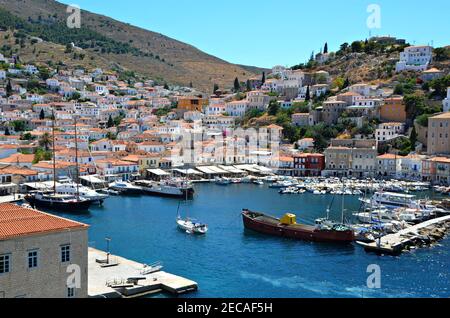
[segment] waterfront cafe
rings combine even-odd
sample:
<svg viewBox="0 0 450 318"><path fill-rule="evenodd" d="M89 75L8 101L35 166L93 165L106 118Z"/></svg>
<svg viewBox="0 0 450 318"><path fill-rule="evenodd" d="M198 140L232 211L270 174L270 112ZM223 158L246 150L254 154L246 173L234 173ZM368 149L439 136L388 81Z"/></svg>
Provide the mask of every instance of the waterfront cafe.
<svg viewBox="0 0 450 318"><path fill-rule="evenodd" d="M207 179L211 180L217 178L215 177L220 177L229 176L230 174L229 172L214 166L200 166L195 168L205 174Z"/></svg>

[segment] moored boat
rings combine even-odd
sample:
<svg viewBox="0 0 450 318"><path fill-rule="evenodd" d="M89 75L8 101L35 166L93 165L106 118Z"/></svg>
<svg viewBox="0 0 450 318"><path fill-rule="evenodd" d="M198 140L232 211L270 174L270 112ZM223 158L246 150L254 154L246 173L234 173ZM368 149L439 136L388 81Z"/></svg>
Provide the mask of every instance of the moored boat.
<svg viewBox="0 0 450 318"><path fill-rule="evenodd" d="M66 195L56 194L52 192L44 193L46 192L37 192L35 193L31 193L25 196L25 200L30 203L31 206L41 208L46 208L64 211L87 211L93 202L82 198L70 195Z"/></svg>
<svg viewBox="0 0 450 318"><path fill-rule="evenodd" d="M344 225L338 224L332 224L330 227L323 224L317 224L313 226L296 223L296 216L292 214L286 214L283 218L279 219L265 214L244 209L242 213L244 226L246 228L260 233L277 236L301 240L321 242L340 242L344 243L354 241L354 231L350 228Z"/></svg>

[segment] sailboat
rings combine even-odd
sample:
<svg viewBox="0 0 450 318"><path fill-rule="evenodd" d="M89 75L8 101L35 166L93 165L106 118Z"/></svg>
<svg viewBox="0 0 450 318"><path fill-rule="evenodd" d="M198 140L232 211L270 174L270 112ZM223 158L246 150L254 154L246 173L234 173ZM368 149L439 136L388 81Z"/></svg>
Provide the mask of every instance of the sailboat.
<svg viewBox="0 0 450 318"><path fill-rule="evenodd" d="M55 144L55 119L53 118L52 124L53 162L53 191L41 191L28 194L25 198L32 206L39 207L68 211L86 211L91 205L93 201L82 198L80 196L78 178L79 180L78 150L77 145L77 123L75 117L75 130L76 160L77 184L77 190L75 195L62 194L58 194L56 182L56 167Z"/></svg>
<svg viewBox="0 0 450 318"><path fill-rule="evenodd" d="M180 212L180 207L181 201L178 206L176 223L177 223L178 228L188 234L202 235L206 234L208 230L208 226L199 222L196 222L195 220L188 217L184 218L181 217ZM186 192L186 203L188 198L188 197Z"/></svg>

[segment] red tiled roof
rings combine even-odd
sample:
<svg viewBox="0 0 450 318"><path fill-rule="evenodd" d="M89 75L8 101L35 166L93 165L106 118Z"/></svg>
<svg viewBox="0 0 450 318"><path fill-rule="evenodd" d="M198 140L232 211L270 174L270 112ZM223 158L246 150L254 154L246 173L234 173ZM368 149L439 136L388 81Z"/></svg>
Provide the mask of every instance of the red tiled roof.
<svg viewBox="0 0 450 318"><path fill-rule="evenodd" d="M9 203L0 204L0 240L4 240L27 235L58 232L70 229L79 229L88 228L88 225L55 216L35 210L22 207Z"/></svg>

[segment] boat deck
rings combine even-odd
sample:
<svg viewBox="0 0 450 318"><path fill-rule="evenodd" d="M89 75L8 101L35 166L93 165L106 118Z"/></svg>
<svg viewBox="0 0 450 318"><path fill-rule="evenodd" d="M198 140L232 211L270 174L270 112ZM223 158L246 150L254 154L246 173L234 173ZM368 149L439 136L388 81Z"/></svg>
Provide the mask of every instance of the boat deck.
<svg viewBox="0 0 450 318"><path fill-rule="evenodd" d="M158 293L165 291L176 295L184 293L196 291L198 287L197 283L191 280L162 271L142 276L141 271L145 268L143 264L117 256L110 255L110 266L101 265L96 261L106 259L106 252L101 251L93 248L89 248L88 255L88 296L94 298L125 298L140 297L151 294ZM140 278L136 283L129 283L129 278Z"/></svg>
<svg viewBox="0 0 450 318"><path fill-rule="evenodd" d="M251 219L253 219L253 220L272 225L277 226L280 224L280 220L273 217L267 216L263 215L265 216L259 216ZM313 226L302 224L297 224L293 225L288 225L286 226L287 228L298 229L309 231L314 231L316 228Z"/></svg>

